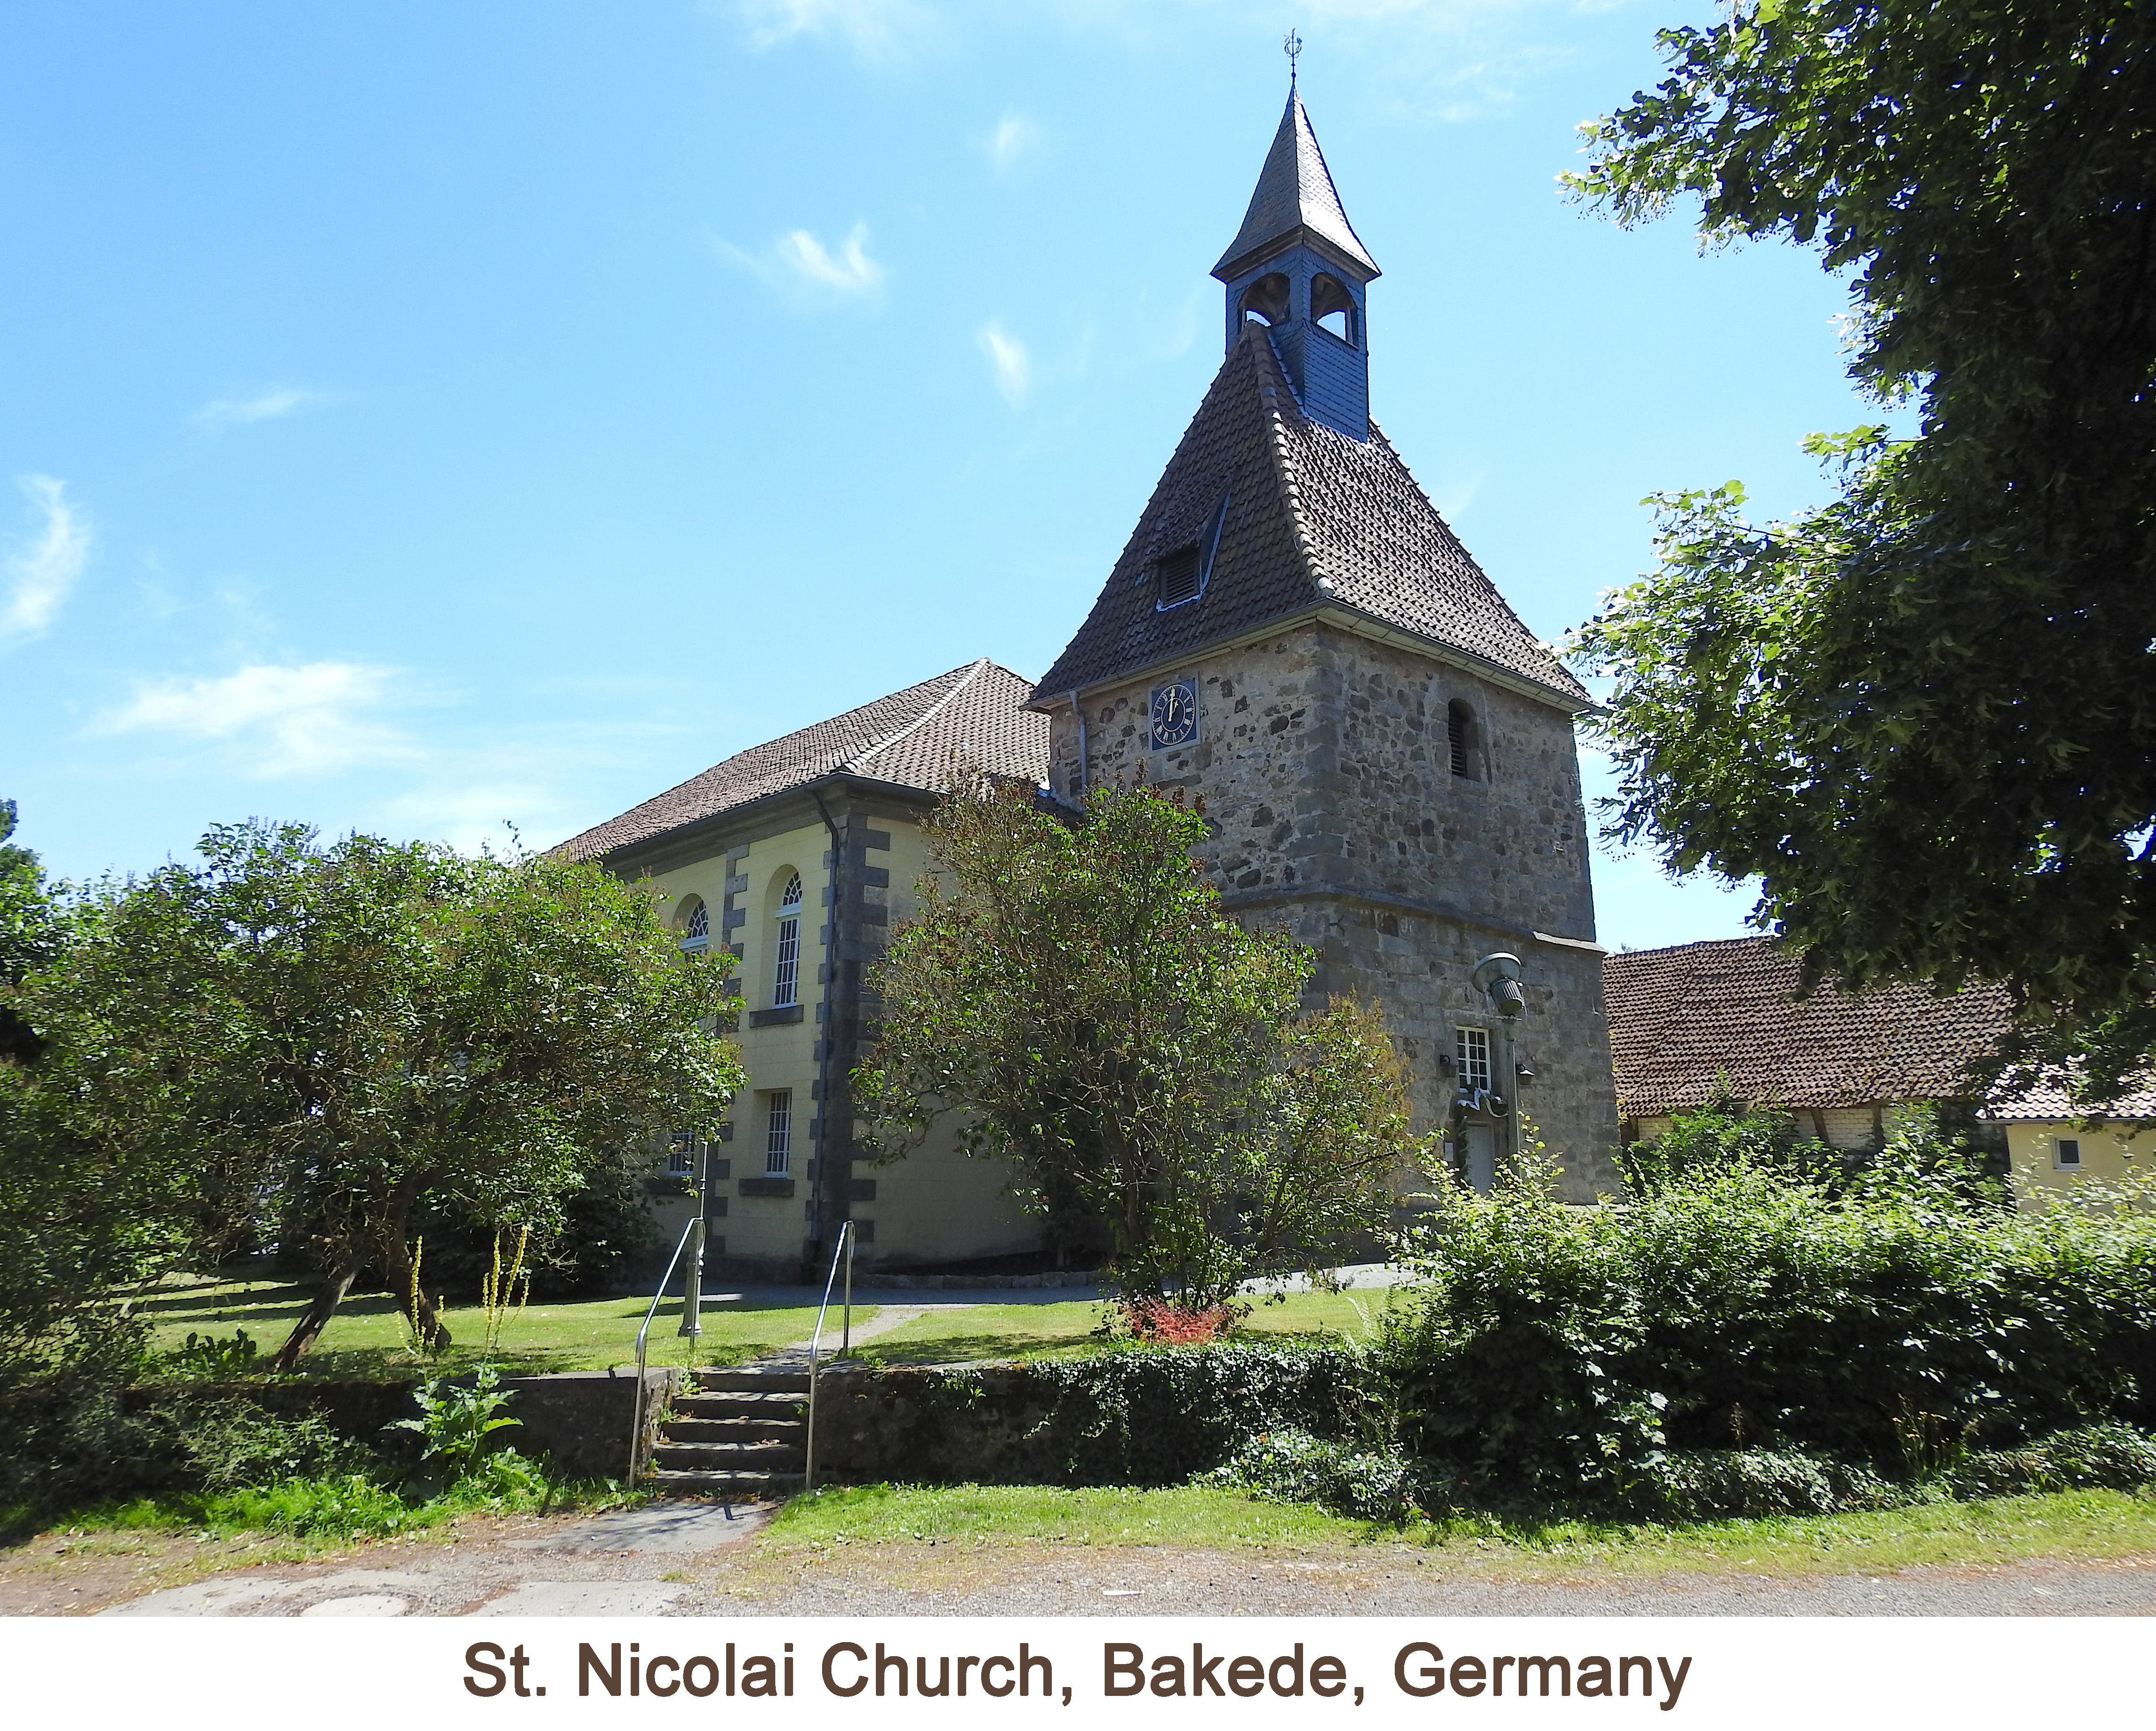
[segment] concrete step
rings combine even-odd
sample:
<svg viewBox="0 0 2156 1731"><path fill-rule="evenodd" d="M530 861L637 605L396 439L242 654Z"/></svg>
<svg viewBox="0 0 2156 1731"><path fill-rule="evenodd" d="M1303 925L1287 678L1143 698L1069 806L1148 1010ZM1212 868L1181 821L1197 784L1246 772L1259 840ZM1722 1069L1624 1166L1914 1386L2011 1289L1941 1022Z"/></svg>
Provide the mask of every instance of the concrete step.
<svg viewBox="0 0 2156 1731"><path fill-rule="evenodd" d="M679 1392L671 1398L670 1410L676 1415L704 1419L768 1420L773 1421L790 1421L805 1414L806 1395L803 1394L711 1393Z"/></svg>
<svg viewBox="0 0 2156 1731"><path fill-rule="evenodd" d="M752 1442L675 1441L663 1434L652 1450L653 1460L671 1471L726 1472L744 1469L783 1470L798 1467L804 1458L803 1441Z"/></svg>
<svg viewBox="0 0 2156 1731"><path fill-rule="evenodd" d="M759 1370L751 1367L726 1369L698 1369L689 1372L684 1380L685 1391L700 1393L793 1395L806 1397L809 1379L806 1371Z"/></svg>
<svg viewBox="0 0 2156 1731"><path fill-rule="evenodd" d="M699 1494L742 1498L777 1498L801 1489L805 1475L798 1472L741 1471L716 1472L660 1469L647 1474L646 1487L662 1494Z"/></svg>
<svg viewBox="0 0 2156 1731"><path fill-rule="evenodd" d="M805 1436L805 1422L795 1419L685 1416L678 1415L669 1419L661 1428L661 1434L669 1442L747 1443L772 1441L798 1444Z"/></svg>

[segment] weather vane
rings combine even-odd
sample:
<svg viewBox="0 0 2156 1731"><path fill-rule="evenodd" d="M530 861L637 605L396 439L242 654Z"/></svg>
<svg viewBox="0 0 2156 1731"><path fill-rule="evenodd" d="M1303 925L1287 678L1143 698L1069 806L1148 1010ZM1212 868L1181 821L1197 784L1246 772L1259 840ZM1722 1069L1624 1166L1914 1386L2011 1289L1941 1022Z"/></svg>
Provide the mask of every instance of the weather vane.
<svg viewBox="0 0 2156 1731"><path fill-rule="evenodd" d="M1292 28L1283 39L1283 50L1289 60L1291 69L1291 92L1294 92L1296 84L1297 60L1304 43Z"/></svg>

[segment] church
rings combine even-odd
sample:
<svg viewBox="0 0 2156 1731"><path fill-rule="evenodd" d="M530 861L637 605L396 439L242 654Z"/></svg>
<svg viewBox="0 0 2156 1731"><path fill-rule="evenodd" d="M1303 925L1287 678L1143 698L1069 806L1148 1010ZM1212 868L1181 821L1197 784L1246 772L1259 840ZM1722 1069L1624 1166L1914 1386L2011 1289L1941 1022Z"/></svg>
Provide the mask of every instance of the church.
<svg viewBox="0 0 2156 1731"><path fill-rule="evenodd" d="M975 763L1075 804L1092 787L1138 780L1203 800L1212 832L1203 856L1231 912L1314 949L1313 999L1355 994L1382 1007L1408 1067L1418 1133L1442 1134L1445 1161L1481 1189L1530 1135L1561 1162L1568 1197L1584 1202L1613 1187L1619 1134L1573 725L1591 699L1509 607L1369 417L1369 300L1379 268L1352 227L1293 87L1241 225L1212 274L1224 285L1224 359L1087 615L1038 682L981 659L728 759L562 846L653 886L685 948L726 967L745 1006L738 1035L750 1081L724 1125L677 1138L654 1207L685 1222L700 1179L711 1266L735 1278L796 1279L850 1220L864 1260L890 1271L984 1264L1036 1250L1039 1230L1004 1194L1003 1174L937 1138L896 1163L861 1158L847 1086L874 1021L873 966L930 865L917 826L956 763Z"/></svg>

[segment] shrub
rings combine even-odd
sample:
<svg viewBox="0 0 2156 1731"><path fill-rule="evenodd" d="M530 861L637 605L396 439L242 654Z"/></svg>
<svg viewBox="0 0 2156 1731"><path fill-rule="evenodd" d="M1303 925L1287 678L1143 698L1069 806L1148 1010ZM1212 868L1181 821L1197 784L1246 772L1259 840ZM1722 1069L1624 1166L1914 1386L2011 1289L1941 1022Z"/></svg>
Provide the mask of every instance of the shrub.
<svg viewBox="0 0 2156 1731"><path fill-rule="evenodd" d="M468 1384L445 1377L433 1379L413 1391L419 1415L392 1421L386 1428L416 1432L424 1441L422 1460L444 1459L460 1477L477 1467L490 1435L521 1422L504 1414L515 1393L498 1389L498 1371L491 1364L482 1365Z"/></svg>
<svg viewBox="0 0 2156 1731"><path fill-rule="evenodd" d="M1943 1475L1945 1483L1957 1497L1978 1497L2099 1487L2127 1489L2156 1482L2156 1437L2124 1424L2106 1423L2056 1433L2017 1450L1974 1452Z"/></svg>
<svg viewBox="0 0 2156 1731"><path fill-rule="evenodd" d="M1162 1345L1194 1345L1209 1343L1229 1331L1247 1311L1249 1307L1224 1303L1192 1308L1162 1298L1138 1297L1125 1301L1117 1307L1116 1317L1132 1339Z"/></svg>
<svg viewBox="0 0 2156 1731"><path fill-rule="evenodd" d="M1624 1513L1640 1518L1671 1523L1728 1518L1831 1513L1892 1506L1907 1497L1871 1471L1794 1450L1678 1451L1644 1461L1628 1479L1619 1500Z"/></svg>
<svg viewBox="0 0 2156 1731"><path fill-rule="evenodd" d="M1393 1448L1367 1453L1291 1427L1261 1433L1244 1444L1222 1465L1200 1475L1194 1482L1243 1490L1272 1502L1315 1504L1353 1518L1399 1523L1450 1502L1450 1487L1435 1478L1426 1467Z"/></svg>
<svg viewBox="0 0 2156 1731"><path fill-rule="evenodd" d="M228 1338L188 1333L182 1346L159 1355L157 1368L173 1374L210 1378L243 1376L263 1368L259 1361L259 1344L242 1328Z"/></svg>
<svg viewBox="0 0 2156 1731"><path fill-rule="evenodd" d="M2002 1446L2111 1418L2147 1421L2156 1392L2156 1221L2145 1215L2015 1215L1950 1162L1897 1157L1892 1144L1869 1169L1835 1183L1748 1154L1633 1177L1620 1205L1568 1210L1523 1174L1487 1198L1454 1190L1420 1256L1421 1282L1390 1314L1382 1353L1399 1387L1404 1445L1500 1492L1620 1500L1650 1459L1665 1451L1796 1450L1902 1477L1921 1477L1975 1445Z"/></svg>
<svg viewBox="0 0 2156 1731"><path fill-rule="evenodd" d="M351 1473L366 1463L367 1451L316 1413L283 1415L267 1413L245 1400L227 1396L183 1401L150 1410L151 1420L169 1426L184 1457L183 1477L198 1488L213 1492L269 1485L295 1477Z"/></svg>

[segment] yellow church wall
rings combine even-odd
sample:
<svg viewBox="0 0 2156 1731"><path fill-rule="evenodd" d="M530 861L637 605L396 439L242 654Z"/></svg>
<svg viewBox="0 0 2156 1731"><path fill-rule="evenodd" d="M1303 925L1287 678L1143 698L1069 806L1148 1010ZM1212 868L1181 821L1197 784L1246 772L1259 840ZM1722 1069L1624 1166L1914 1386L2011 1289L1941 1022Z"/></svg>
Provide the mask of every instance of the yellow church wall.
<svg viewBox="0 0 2156 1731"><path fill-rule="evenodd" d="M732 1136L711 1151L730 1171L712 1189L726 1199L726 1215L712 1224L726 1257L798 1261L811 1225L811 1123L821 1109L815 1093L825 980L829 832L819 820L750 840L745 853L721 850L649 879L669 927L682 930L696 897L708 908L711 965L726 967L740 980L742 1012L735 1034L748 1080L727 1111ZM1022 1253L1038 1246L1039 1226L1004 1194L1005 1168L968 1158L956 1145L952 1128L935 1127L921 1147L888 1166L855 1162L855 1176L874 1182L876 1194L851 1205L865 1230L864 1261L906 1266ZM888 885L870 889L868 901L884 908L891 929L918 911L917 884L930 874L931 860L918 825L897 812L879 812L873 821L891 843L868 857L888 876ZM798 871L803 881L798 989L801 1020L755 1026L756 1012L773 1009L779 899L788 876ZM791 1196L742 1195L742 1182L766 1178L769 1095L780 1089L792 1093ZM694 1213L691 1199L654 1197L651 1210L670 1251ZM730 880L744 922L728 930L721 927ZM730 963L723 953L730 942L741 947L740 960Z"/></svg>
<svg viewBox="0 0 2156 1731"><path fill-rule="evenodd" d="M2156 1136L2149 1125L2141 1124L2094 1130L2079 1128L2070 1121L2010 1122L2006 1126L2013 1187L2018 1207L2027 1212L2038 1210L2076 1189L2094 1184L2116 1184L2142 1207L2151 1205L2151 1168L2156 1168ZM2081 1160L2078 1167L2061 1167L2058 1162L2058 1144L2062 1138L2078 1143Z"/></svg>

